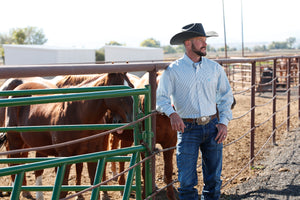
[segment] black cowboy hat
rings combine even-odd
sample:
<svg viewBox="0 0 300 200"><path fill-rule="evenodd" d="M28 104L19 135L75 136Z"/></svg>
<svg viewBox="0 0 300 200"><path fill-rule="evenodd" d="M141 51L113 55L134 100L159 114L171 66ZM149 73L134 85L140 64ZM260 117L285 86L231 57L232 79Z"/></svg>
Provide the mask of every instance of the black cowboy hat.
<svg viewBox="0 0 300 200"><path fill-rule="evenodd" d="M203 36L201 37L217 37L218 35L216 32L212 31L205 33L204 29L201 23L193 23L188 25L187 25L182 28L182 32L179 33L175 35L171 38L170 43L172 45L178 45L183 44L184 41L191 38Z"/></svg>

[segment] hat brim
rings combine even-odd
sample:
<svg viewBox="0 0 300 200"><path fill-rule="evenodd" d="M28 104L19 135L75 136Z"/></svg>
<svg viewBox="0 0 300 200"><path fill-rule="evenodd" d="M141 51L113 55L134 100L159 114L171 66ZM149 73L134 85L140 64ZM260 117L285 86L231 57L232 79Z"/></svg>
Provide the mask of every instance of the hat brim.
<svg viewBox="0 0 300 200"><path fill-rule="evenodd" d="M171 38L170 43L172 45L179 45L183 44L184 41L195 37L216 37L219 35L215 32L213 31L210 31L205 34L201 34L197 32L183 31L185 32L181 32L175 35Z"/></svg>

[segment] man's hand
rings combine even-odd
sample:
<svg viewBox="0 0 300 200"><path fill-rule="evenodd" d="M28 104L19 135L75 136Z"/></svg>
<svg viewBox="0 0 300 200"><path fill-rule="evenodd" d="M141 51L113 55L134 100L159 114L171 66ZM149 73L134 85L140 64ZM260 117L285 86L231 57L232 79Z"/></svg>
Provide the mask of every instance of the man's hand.
<svg viewBox="0 0 300 200"><path fill-rule="evenodd" d="M215 139L219 145L221 142L222 144L223 140L224 142L227 136L227 126L223 124L217 124L216 126L218 130L218 133Z"/></svg>
<svg viewBox="0 0 300 200"><path fill-rule="evenodd" d="M182 134L184 131L185 126L183 121L180 117L175 111L174 113L173 113L169 116L171 124L173 130L180 131Z"/></svg>

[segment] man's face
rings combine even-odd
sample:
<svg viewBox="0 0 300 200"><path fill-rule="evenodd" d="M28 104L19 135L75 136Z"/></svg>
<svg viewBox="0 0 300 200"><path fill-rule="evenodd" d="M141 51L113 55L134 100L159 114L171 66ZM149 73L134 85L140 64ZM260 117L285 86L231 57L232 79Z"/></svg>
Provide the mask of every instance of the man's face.
<svg viewBox="0 0 300 200"><path fill-rule="evenodd" d="M206 41L206 37L194 37L196 38L192 38L191 41L192 44L191 49L194 53L200 56L206 56L207 52L206 54L206 45L207 47Z"/></svg>

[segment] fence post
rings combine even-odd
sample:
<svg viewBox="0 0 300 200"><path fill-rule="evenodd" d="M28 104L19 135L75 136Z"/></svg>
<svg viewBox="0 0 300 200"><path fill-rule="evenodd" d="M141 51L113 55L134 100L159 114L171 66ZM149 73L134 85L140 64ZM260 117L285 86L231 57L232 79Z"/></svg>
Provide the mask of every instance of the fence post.
<svg viewBox="0 0 300 200"><path fill-rule="evenodd" d="M21 191L22 184L24 177L25 173L24 171L19 173L16 176L16 177L14 181L15 181L12 192L11 197L11 199L19 199L19 198Z"/></svg>
<svg viewBox="0 0 300 200"><path fill-rule="evenodd" d="M300 119L300 57L296 58L298 59L298 119Z"/></svg>
<svg viewBox="0 0 300 200"><path fill-rule="evenodd" d="M290 88L291 90L290 86L291 80L291 58L288 58L287 61L287 77L288 75L287 80L287 105L288 103L287 110L287 130L289 133L290 123L290 99L291 93Z"/></svg>
<svg viewBox="0 0 300 200"><path fill-rule="evenodd" d="M256 87L255 89L256 79L256 61L252 62L252 66L251 71L252 75L251 76L251 130L250 147L250 160L252 160L254 157L254 151L255 133L255 98L255 93ZM251 165L249 166L252 167L254 162L255 161L251 161Z"/></svg>
<svg viewBox="0 0 300 200"><path fill-rule="evenodd" d="M156 86L157 88L156 79L156 75L157 71L155 66L155 69L149 72L149 82L151 86L151 111L156 110ZM156 143L156 115L153 115L151 118L151 122L152 122L151 126L153 134L151 150L152 150L152 153L155 149ZM152 182L152 191L153 193L156 189L155 178L156 171L155 170L156 165L155 164L155 155L151 160L151 164ZM155 200L155 196L151 199L154 200Z"/></svg>
<svg viewBox="0 0 300 200"><path fill-rule="evenodd" d="M272 142L273 140L273 145L277 144L276 143L276 131L275 133L276 125L276 94L277 90L276 92L277 84L277 72L276 67L277 63L277 59L274 59L273 62L273 73L272 78L273 80L272 85L273 101L273 124L272 129L274 134L273 135Z"/></svg>

